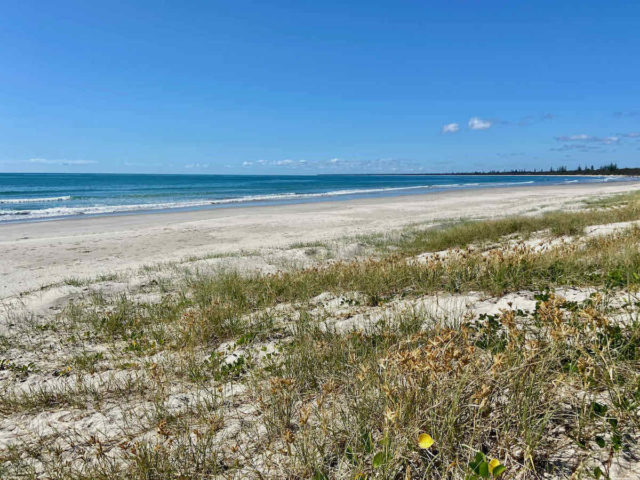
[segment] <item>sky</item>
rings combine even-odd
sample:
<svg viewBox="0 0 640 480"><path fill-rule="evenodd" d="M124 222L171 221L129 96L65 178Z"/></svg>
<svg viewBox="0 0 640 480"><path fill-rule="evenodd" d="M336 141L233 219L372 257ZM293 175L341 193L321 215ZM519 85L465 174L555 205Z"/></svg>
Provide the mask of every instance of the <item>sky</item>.
<svg viewBox="0 0 640 480"><path fill-rule="evenodd" d="M487 1L384 1L245 1L38 1L2 1L0 20L0 172L69 172L237 174L400 173L526 169L613 163L640 167L640 1Z"/></svg>

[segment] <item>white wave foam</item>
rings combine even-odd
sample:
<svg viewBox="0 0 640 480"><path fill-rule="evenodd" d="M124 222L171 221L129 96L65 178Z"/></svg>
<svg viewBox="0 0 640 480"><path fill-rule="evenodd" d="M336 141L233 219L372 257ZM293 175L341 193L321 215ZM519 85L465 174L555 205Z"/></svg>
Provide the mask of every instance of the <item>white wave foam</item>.
<svg viewBox="0 0 640 480"><path fill-rule="evenodd" d="M212 205L221 205L306 199L355 195L414 190L430 190L442 188L462 188L481 186L489 187L532 184L536 182L532 181L480 183L420 185L414 186L340 190L315 193L291 193L256 195L219 199L206 199L189 201L146 204L77 206L19 210L13 209L0 209L0 221L42 219L58 217L123 213L139 211L160 210L201 207ZM53 197L25 199L10 199L0 200L0 203L25 203L70 200L71 196L62 196L60 197Z"/></svg>
<svg viewBox="0 0 640 480"><path fill-rule="evenodd" d="M151 210L165 210L169 209L201 207L211 205L220 205L289 200L363 194L415 189L425 189L433 186L424 186L396 187L370 189L355 189L316 193L291 193L256 195L219 199L207 199L191 201L142 204L92 206L60 207L32 210L0 210L0 216L5 217L1 220L22 219L33 219L82 215L92 215Z"/></svg>
<svg viewBox="0 0 640 480"><path fill-rule="evenodd" d="M532 179L531 181L515 182L505 182L501 184L503 185L514 185L527 184L531 184L535 183Z"/></svg>
<svg viewBox="0 0 640 480"><path fill-rule="evenodd" d="M67 196L48 197L32 198L0 198L0 204L13 204L36 203L40 203L62 201L71 200L71 196L67 195Z"/></svg>

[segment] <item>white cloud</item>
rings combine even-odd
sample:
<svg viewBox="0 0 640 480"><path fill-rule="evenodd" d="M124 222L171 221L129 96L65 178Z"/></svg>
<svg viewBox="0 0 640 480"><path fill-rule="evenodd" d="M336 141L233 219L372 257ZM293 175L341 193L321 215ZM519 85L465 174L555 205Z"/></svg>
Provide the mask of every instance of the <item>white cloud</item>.
<svg viewBox="0 0 640 480"><path fill-rule="evenodd" d="M199 169L208 168L210 164L206 163L192 163L190 164L186 164L183 166L187 169Z"/></svg>
<svg viewBox="0 0 640 480"><path fill-rule="evenodd" d="M484 120L477 117L471 117L468 123L468 127L473 130L484 130L488 129L492 126L492 122L488 120Z"/></svg>
<svg viewBox="0 0 640 480"><path fill-rule="evenodd" d="M442 126L441 133L445 134L446 133L453 133L458 132L460 127L458 123L450 123Z"/></svg>
<svg viewBox="0 0 640 480"><path fill-rule="evenodd" d="M275 162L274 164L277 166L288 166L294 163L293 160L287 159L283 160L280 160Z"/></svg>
<svg viewBox="0 0 640 480"><path fill-rule="evenodd" d="M61 159L61 160L41 158L33 158L29 159L29 163L43 164L54 165L88 165L97 163L96 161L88 160L67 160Z"/></svg>
<svg viewBox="0 0 640 480"><path fill-rule="evenodd" d="M255 161L244 161L241 163L242 167L261 166L289 167L293 168L298 167L302 167L310 163L303 159L299 160L286 159L280 160L268 160L260 159Z"/></svg>
<svg viewBox="0 0 640 480"><path fill-rule="evenodd" d="M415 172L424 170L424 166L413 161L401 159L385 158L370 160L361 159L353 160L334 157L326 159L314 160L299 159L267 160L246 161L241 163L242 166L262 166L266 168L297 169L301 169L305 170L314 169L336 172L381 172L398 171Z"/></svg>

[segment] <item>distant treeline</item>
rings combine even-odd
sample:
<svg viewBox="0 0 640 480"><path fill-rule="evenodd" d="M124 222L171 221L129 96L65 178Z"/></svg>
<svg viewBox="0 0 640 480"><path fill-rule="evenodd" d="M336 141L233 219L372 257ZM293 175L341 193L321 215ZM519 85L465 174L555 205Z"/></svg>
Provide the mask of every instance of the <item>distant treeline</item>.
<svg viewBox="0 0 640 480"><path fill-rule="evenodd" d="M471 173L478 175L571 175L575 174L580 175L640 175L640 168L620 168L614 163L610 163L596 168L594 165L586 166L581 166L571 169L566 166L561 166L556 168L527 170L523 169L506 170L498 171L494 170L490 171L479 171Z"/></svg>
<svg viewBox="0 0 640 480"><path fill-rule="evenodd" d="M614 162L597 168L593 165L587 166L581 166L571 169L566 166L561 166L556 168L528 170L524 169L479 171L467 172L431 173L416 173L408 175L617 175L640 176L640 168L619 168Z"/></svg>

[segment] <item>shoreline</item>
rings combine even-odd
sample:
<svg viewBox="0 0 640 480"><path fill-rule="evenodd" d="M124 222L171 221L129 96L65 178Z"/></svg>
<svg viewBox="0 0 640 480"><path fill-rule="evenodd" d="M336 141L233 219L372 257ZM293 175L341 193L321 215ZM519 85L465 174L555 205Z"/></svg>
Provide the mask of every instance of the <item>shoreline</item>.
<svg viewBox="0 0 640 480"><path fill-rule="evenodd" d="M256 211L282 209L301 210L308 209L313 210L317 207L322 210L330 207L383 204L390 203L403 203L411 200L426 201L432 198L458 197L467 197L477 193L483 194L493 192L500 194L511 192L521 192L525 194L548 190L554 193L561 189L584 190L598 189L598 192L577 192L581 195L600 195L600 187L604 187L605 195L609 194L608 190L613 190L612 194L630 191L636 188L640 189L640 179L613 182L605 182L574 184L533 185L483 186L471 188L449 189L424 193L408 193L349 198L322 197L322 200L304 202L288 201L269 203L244 203L216 205L213 209L206 206L199 208L183 207L153 210L154 209L95 214L87 214L17 221L0 222L0 233L4 228L9 230L29 225L49 225L70 222L108 222L123 218L140 217L154 224L152 217L165 217L169 219L180 216L195 217L184 220L204 220L208 217L226 216L233 211L246 212L252 210ZM161 224L164 219L159 219Z"/></svg>
<svg viewBox="0 0 640 480"><path fill-rule="evenodd" d="M284 248L294 243L321 242L402 229L414 224L430 225L465 219L489 218L570 208L575 208L586 198L627 192L640 188L640 182L601 183L506 187L460 190L409 195L268 206L251 206L142 214L59 219L50 221L0 224L0 256L4 260L0 266L0 300L74 277L84 278L129 271L153 264L214 255L228 255L243 251Z"/></svg>
<svg viewBox="0 0 640 480"><path fill-rule="evenodd" d="M142 214L59 219L50 221L0 224L0 256L4 260L0 266L0 300L71 278L84 278L129 271L153 264L214 255L228 255L243 251L255 251L283 248L295 243L332 241L336 239L398 230L415 224L430 225L465 219L492 218L578 207L581 201L587 198L626 192L640 188L640 182L614 182L457 190L424 194L267 206L251 206Z"/></svg>
<svg viewBox="0 0 640 480"><path fill-rule="evenodd" d="M631 191L640 188L640 182L609 183L506 187L449 191L425 194L268 206L243 206L227 208L144 214L61 219L42 222L0 224L0 256L4 260L0 266L0 300L74 277L83 278L128 271L153 264L214 255L229 255L241 252L284 248L295 243L323 242L397 230L416 224L424 226L445 223L462 219L494 218L511 215L540 213L552 210L578 208L584 199Z"/></svg>
<svg viewBox="0 0 640 480"><path fill-rule="evenodd" d="M565 180L555 180L547 184L536 184L537 180L521 181L529 177L553 178L553 175L535 174L531 175L497 175L507 181L474 183L474 178L470 178L471 183L460 183L424 185L403 185L376 187L367 186L325 191L268 193L225 198L197 199L174 201L163 200L156 203L97 205L68 205L56 206L56 200L71 200L71 195L42 198L33 198L33 202L41 200L47 202L48 208L25 209L4 211L0 208L0 224L43 222L65 219L164 213L175 212L184 212L243 207L279 206L283 205L384 198L399 196L432 194L450 191L478 190L494 188L523 187L530 183L536 186L560 186L572 183L582 183L578 180L567 180L573 178L596 178L591 180L583 180L584 183L597 183L638 181L637 177L618 175L561 175ZM0 199L0 205L24 204L29 198ZM480 178L488 175L474 174L439 174L446 177L475 177ZM397 174L383 176L439 176L422 174ZM514 181L508 181L512 176Z"/></svg>

